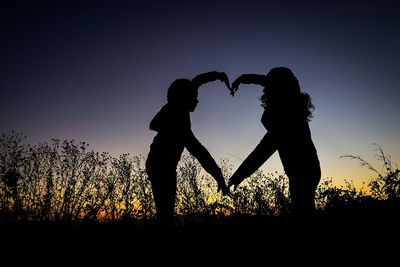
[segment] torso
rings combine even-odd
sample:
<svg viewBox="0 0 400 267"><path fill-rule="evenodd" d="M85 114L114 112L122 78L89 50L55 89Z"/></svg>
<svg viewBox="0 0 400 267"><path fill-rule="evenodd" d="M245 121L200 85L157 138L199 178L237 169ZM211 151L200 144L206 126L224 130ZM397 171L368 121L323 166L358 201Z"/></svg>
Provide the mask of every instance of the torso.
<svg viewBox="0 0 400 267"><path fill-rule="evenodd" d="M148 161L168 166L172 166L175 168L179 161L184 148L184 142L186 133L190 130L191 125L189 112L169 106L167 104L156 114L151 123L155 131L157 131L157 135L154 137L148 157Z"/></svg>
<svg viewBox="0 0 400 267"><path fill-rule="evenodd" d="M273 135L277 145L279 155L286 173L291 173L295 171L308 170L311 168L319 168L319 160L317 154L317 152L312 140L308 122L306 117L298 113L294 110L288 110L278 113L270 109L266 108L264 112L261 120L267 131Z"/></svg>

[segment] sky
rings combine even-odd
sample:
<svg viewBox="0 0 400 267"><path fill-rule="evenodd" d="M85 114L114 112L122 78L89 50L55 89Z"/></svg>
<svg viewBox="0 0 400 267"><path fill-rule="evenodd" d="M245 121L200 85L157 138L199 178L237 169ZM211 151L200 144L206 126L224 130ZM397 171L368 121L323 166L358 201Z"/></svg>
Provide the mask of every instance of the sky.
<svg viewBox="0 0 400 267"><path fill-rule="evenodd" d="M266 74L272 67L288 66L299 80L302 90L310 94L315 106L314 117L310 124L312 135L321 162L322 178L332 178L335 183L342 184L344 179L351 180L358 186L374 177L374 173L359 166L357 161L339 157L348 154L357 155L367 160L379 170L382 165L375 157L376 142L391 157L394 163L400 163L400 92L398 85L400 74L400 4L395 1L252 1L248 0L222 1L62 1L2 1L0 5L0 66L1 76L0 133L21 132L27 136L27 143L35 144L53 139L84 141L89 143L91 149L117 156L124 153L146 156L155 133L149 130L149 122L166 101L167 88L176 78L190 79L200 73L214 70L226 72L231 82L242 73ZM196 136L218 162L220 158L228 158L235 170L258 143L266 132L260 121L263 110L260 105L261 87L254 85L242 85L233 98L223 83L216 81L200 87L198 108L191 115L192 129ZM276 152L261 168L266 172L284 172Z"/></svg>

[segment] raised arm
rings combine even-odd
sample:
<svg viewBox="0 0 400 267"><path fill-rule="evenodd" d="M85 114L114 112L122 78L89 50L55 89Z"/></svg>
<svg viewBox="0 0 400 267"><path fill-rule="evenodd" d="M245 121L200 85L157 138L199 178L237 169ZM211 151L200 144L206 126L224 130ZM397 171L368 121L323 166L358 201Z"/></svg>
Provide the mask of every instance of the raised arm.
<svg viewBox="0 0 400 267"><path fill-rule="evenodd" d="M268 131L263 138L253 151L252 151L235 172L230 179L228 184L228 188L232 186L232 185L237 186L245 179L252 175L256 170L260 168L263 163L276 151L277 147L272 135Z"/></svg>
<svg viewBox="0 0 400 267"><path fill-rule="evenodd" d="M227 75L223 72L212 71L210 72L203 73L198 75L192 79L192 82L197 89L202 85L209 82L217 80L219 80L225 83L228 89L230 89L229 79L228 79Z"/></svg>
<svg viewBox="0 0 400 267"><path fill-rule="evenodd" d="M263 86L265 85L265 81L266 77L265 75L253 74L241 74L232 84L231 89L231 93L233 96L236 91L237 91L240 84L255 84Z"/></svg>

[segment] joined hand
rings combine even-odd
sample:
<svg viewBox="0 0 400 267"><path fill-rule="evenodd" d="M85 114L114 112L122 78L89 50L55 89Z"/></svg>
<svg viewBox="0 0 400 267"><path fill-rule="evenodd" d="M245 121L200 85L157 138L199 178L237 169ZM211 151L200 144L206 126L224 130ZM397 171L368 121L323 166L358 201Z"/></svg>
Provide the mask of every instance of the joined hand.
<svg viewBox="0 0 400 267"><path fill-rule="evenodd" d="M224 196L234 197L233 196L233 195L231 191L229 190L229 186L228 188L225 184L223 185L219 185L217 190L218 192L221 191Z"/></svg>

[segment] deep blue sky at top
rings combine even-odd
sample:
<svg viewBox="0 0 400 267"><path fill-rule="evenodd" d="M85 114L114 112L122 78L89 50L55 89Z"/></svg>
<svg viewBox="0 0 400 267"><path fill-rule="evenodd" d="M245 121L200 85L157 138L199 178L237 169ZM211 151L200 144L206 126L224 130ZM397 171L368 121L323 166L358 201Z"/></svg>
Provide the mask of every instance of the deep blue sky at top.
<svg viewBox="0 0 400 267"><path fill-rule="evenodd" d="M399 88L400 66L400 5L393 1L147 1L88 1L13 1L1 3L0 62L1 79L0 132L22 131L32 144L56 138L87 141L95 151L107 151L114 155L126 153L147 155L154 133L147 129L149 122L166 100L166 90L173 80L179 78L191 78L202 72L214 70L225 71L232 82L241 73L266 73L271 67L284 66L290 67L299 80L303 90L310 94L316 107L310 126L320 157L324 177L353 178L360 174L358 164L338 157L350 153L373 159L374 151L372 143L376 142L398 162L400 158L400 92ZM229 158L236 167L256 145L265 132L260 122L262 111L259 100L262 88L255 86L241 86L237 95L232 98L222 83L214 82L200 88L198 109L191 115L193 131L215 158ZM275 156L263 166L268 172L281 169L279 158Z"/></svg>

